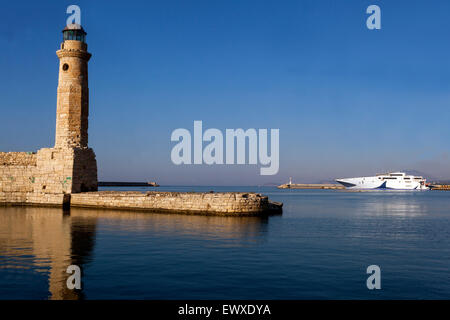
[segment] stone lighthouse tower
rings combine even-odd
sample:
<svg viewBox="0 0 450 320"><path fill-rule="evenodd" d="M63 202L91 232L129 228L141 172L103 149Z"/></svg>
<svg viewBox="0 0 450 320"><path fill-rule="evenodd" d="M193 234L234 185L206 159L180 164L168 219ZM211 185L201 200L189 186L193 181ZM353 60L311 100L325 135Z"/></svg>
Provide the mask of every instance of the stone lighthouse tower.
<svg viewBox="0 0 450 320"><path fill-rule="evenodd" d="M72 193L97 190L97 168L95 155L92 149L88 147L89 92L88 83L88 62L91 56L87 50L86 33L79 24L70 24L63 29L63 41L60 49L56 53L60 61L57 97L56 131L54 148L46 148L38 151L37 164L40 169L40 174L37 178L35 192L52 193Z"/></svg>
<svg viewBox="0 0 450 320"><path fill-rule="evenodd" d="M56 129L55 148L87 148L88 144L88 126L89 104L88 71L88 62L91 56L87 51L87 45L85 42L86 33L80 25L72 24L65 27L63 31L63 41L60 49L56 53L60 60L58 90L57 91L57 110Z"/></svg>

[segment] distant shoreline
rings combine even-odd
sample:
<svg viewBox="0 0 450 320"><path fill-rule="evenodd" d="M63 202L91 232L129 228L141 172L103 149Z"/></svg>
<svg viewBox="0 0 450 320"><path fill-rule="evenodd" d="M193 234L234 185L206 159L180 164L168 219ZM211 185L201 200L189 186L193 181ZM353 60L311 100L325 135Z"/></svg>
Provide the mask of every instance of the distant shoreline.
<svg viewBox="0 0 450 320"><path fill-rule="evenodd" d="M277 187L277 188L282 189L345 189L345 187L341 185L335 184L291 184L287 183L289 184L283 184Z"/></svg>

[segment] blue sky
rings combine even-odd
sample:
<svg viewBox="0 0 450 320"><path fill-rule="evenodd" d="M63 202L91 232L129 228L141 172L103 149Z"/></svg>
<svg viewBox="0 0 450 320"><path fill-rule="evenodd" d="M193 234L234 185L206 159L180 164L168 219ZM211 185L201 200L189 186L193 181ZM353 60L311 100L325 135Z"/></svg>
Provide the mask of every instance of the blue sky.
<svg viewBox="0 0 450 320"><path fill-rule="evenodd" d="M0 109L0 151L26 151L53 146L54 140L58 62L55 52L61 43L67 5L76 4L82 8L81 22L87 33L88 50L94 55L89 63L90 113L89 144L96 151L100 180L156 180L162 184L199 185L249 185L286 181L290 175L297 182L313 182L347 176L370 175L384 170L416 169L438 178L450 178L450 82L449 1L328 1L324 0L292 1L129 1L124 2L100 1L38 1L2 2L0 13ZM260 176L258 165L237 166L176 166L170 161L171 132L178 127L193 130L193 120L203 120L203 128L280 128L280 170L276 176ZM366 29L366 9L371 3L381 6L382 30Z"/></svg>

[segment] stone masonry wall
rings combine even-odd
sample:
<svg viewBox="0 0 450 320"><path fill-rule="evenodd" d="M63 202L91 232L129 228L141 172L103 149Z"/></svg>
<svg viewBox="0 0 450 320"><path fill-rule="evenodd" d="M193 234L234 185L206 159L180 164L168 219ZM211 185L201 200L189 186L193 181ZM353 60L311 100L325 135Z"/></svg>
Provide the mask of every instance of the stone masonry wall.
<svg viewBox="0 0 450 320"><path fill-rule="evenodd" d="M31 203L40 204L61 205L68 199L63 196L72 192L91 191L97 191L97 166L94 152L89 148L43 148L36 153L26 152L0 152L0 203L19 203L24 204Z"/></svg>
<svg viewBox="0 0 450 320"><path fill-rule="evenodd" d="M0 152L0 202L26 202L26 194L29 192L33 192L34 188L33 185L35 180L37 156L35 153L27 152Z"/></svg>
<svg viewBox="0 0 450 320"><path fill-rule="evenodd" d="M63 193L69 193L85 191L97 191L97 166L94 152L89 148L43 148L38 151L37 156L37 166L38 174L34 191L38 193L48 193L52 194Z"/></svg>
<svg viewBox="0 0 450 320"><path fill-rule="evenodd" d="M72 192L77 192L98 191L97 165L96 158L94 151L90 148L74 148L73 171Z"/></svg>
<svg viewBox="0 0 450 320"><path fill-rule="evenodd" d="M125 209L180 212L224 214L257 214L269 210L271 206L267 197L260 194L250 193L207 193L149 192L145 193L137 192L101 191L73 194L71 196L71 206L78 207L90 207L116 209Z"/></svg>
<svg viewBox="0 0 450 320"><path fill-rule="evenodd" d="M73 158L73 151L70 149L65 149L43 148L38 151L37 156L38 176L36 180L34 191L38 193L54 194L59 193L70 193L71 189L72 171L73 164L69 160Z"/></svg>
<svg viewBox="0 0 450 320"><path fill-rule="evenodd" d="M32 152L0 152L0 166L36 166L36 153Z"/></svg>

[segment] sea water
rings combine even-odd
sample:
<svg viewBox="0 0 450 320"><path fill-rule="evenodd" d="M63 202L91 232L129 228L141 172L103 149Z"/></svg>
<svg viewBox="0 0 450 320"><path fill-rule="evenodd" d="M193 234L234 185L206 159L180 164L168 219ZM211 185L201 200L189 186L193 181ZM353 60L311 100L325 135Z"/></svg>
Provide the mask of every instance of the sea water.
<svg viewBox="0 0 450 320"><path fill-rule="evenodd" d="M231 217L153 213L109 210L73 209L69 212L54 208L20 207L0 207L0 299L450 299L450 191L394 191L350 192L339 190L281 190L271 187L160 187L158 191L241 191L262 192L272 200L284 203L283 214L269 217ZM68 290L66 283L68 265L78 265L82 272L82 291ZM379 265L381 274L381 290L369 290L365 282L369 276L366 272L369 265ZM143 188L121 188L121 190L148 190Z"/></svg>

